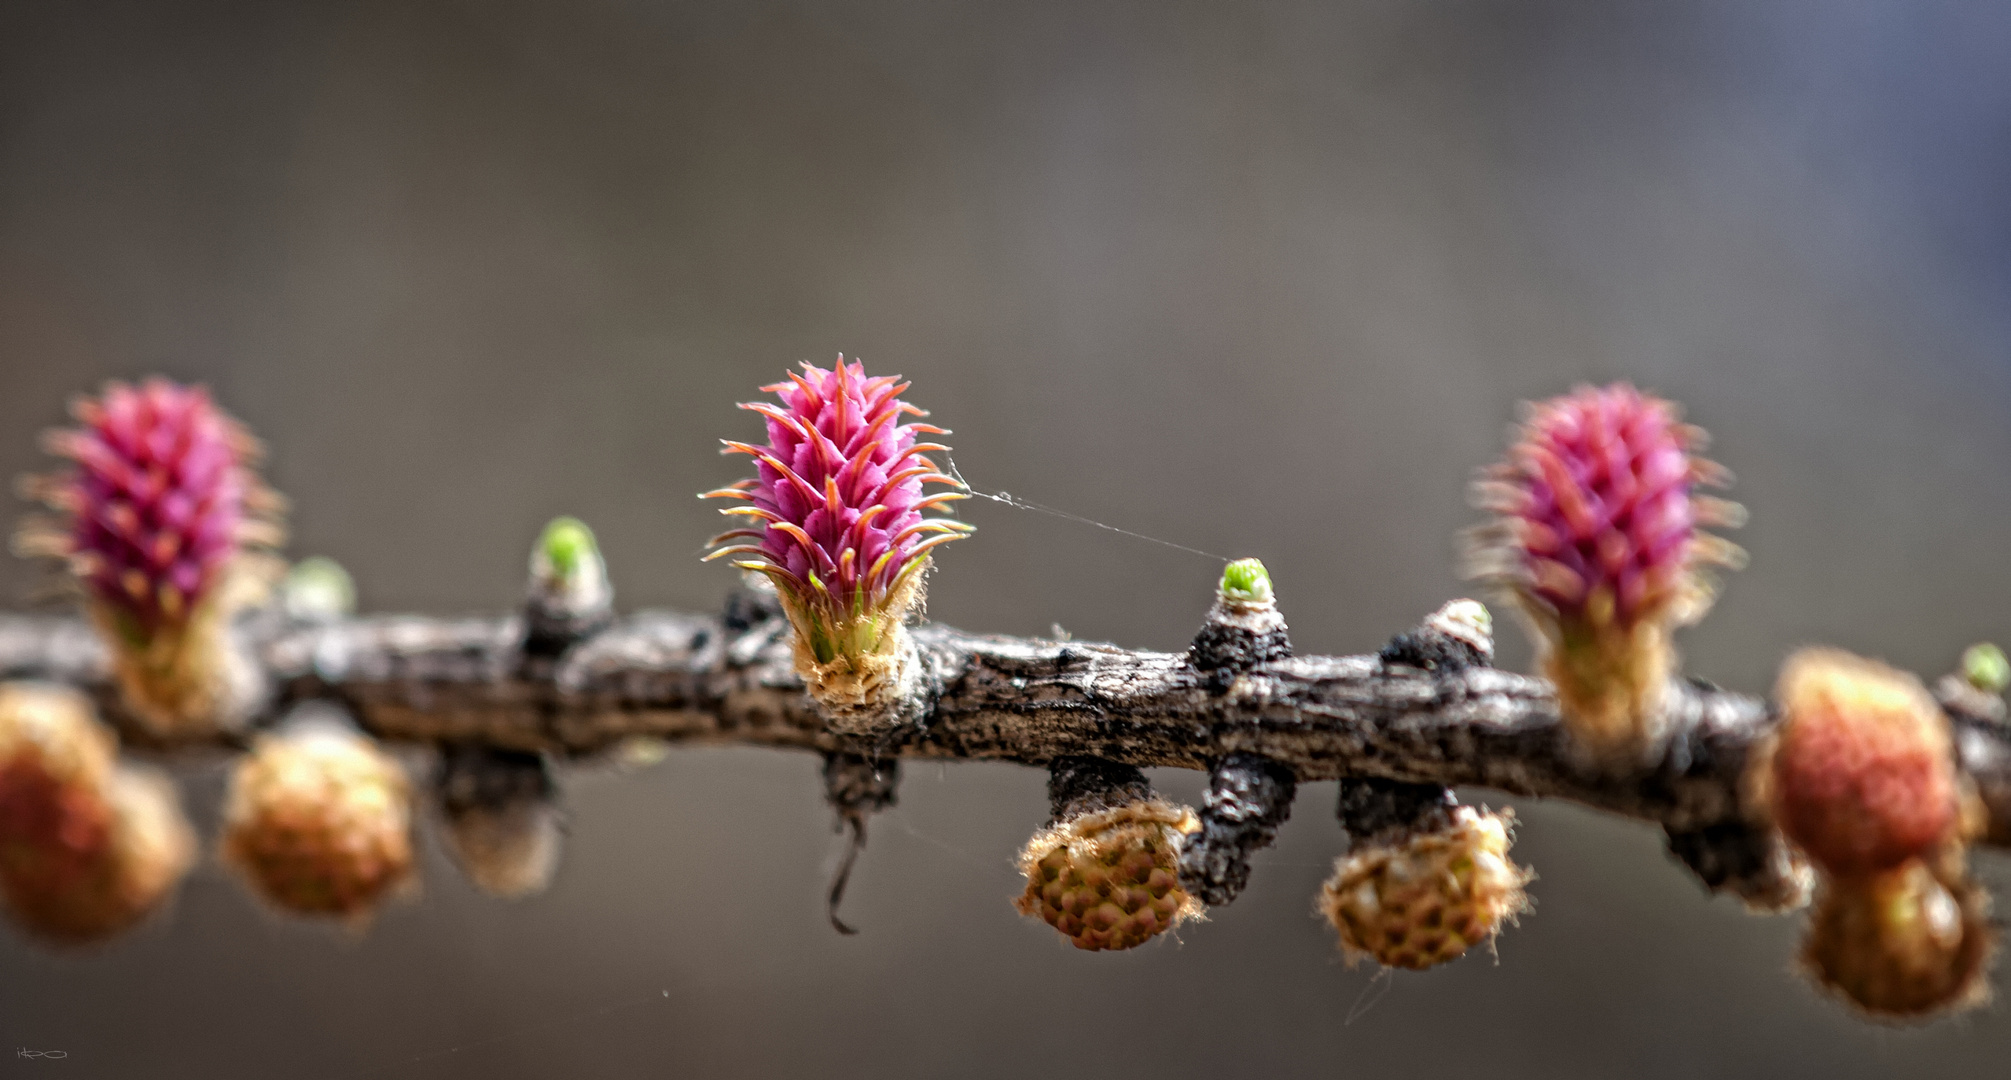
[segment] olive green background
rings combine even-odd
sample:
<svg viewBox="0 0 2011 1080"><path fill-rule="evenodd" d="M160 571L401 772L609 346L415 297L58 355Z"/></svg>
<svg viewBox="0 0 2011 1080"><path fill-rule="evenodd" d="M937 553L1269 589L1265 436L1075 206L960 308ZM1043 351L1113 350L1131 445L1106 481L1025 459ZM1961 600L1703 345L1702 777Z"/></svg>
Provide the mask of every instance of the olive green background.
<svg viewBox="0 0 2011 1080"><path fill-rule="evenodd" d="M1993 5L1922 2L817 3L469 2L16 4L0 5L0 474L42 468L35 435L102 379L158 371L205 382L270 444L269 477L294 499L294 550L344 561L372 610L497 611L516 601L535 529L565 511L599 529L622 605L714 606L730 572L695 561L717 518L691 495L740 474L715 441L759 430L734 404L795 362L847 355L912 378L972 482L1200 549L1265 558L1302 651L1366 651L1450 597L1467 477L1496 453L1517 401L1623 377L1684 401L1739 478L1752 564L1684 645L1691 671L1757 693L1792 646L1827 641L1936 674L1973 639L2011 636L2011 368L2011 151L2011 17ZM844 939L824 923L821 896L839 847L808 755L689 749L645 770L569 769L572 842L555 888L515 905L477 896L426 838L425 891L359 936L273 917L207 862L163 919L97 952L54 956L0 932L0 1076L46 1077L1183 1076L1748 1077L2000 1076L2011 1069L2011 1022L2001 1007L1915 1031L1862 1024L1791 974L1799 918L1756 919L1702 894L1646 828L1568 807L1516 802L1538 908L1488 956L1384 984L1344 965L1310 902L1336 848L1332 784L1310 785L1244 898L1170 941L1125 955L1081 955L1011 911L1013 851L1046 815L1040 772L1000 765L914 767L855 875ZM1205 559L1052 518L974 502L977 537L941 553L930 615L965 628L1181 647L1203 614L1216 567ZM182 766L194 812L211 821L222 763ZM24 601L38 575L10 564L0 590ZM1195 798L1197 775L1159 774L1168 792ZM1504 664L1528 663L1519 632L1503 630Z"/></svg>

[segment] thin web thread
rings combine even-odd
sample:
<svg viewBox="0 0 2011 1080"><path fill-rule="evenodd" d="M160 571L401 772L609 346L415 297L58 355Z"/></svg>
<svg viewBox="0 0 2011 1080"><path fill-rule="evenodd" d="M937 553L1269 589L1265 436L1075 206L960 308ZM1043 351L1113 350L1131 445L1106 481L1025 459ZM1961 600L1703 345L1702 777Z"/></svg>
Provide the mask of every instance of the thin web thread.
<svg viewBox="0 0 2011 1080"><path fill-rule="evenodd" d="M1090 518L1019 498L1008 491L987 492L972 487L961 474L953 458L948 458L948 470L962 491L973 496L1019 509L1041 513L1141 540L1224 563L1231 561L1229 557L1101 522Z"/></svg>
<svg viewBox="0 0 2011 1080"><path fill-rule="evenodd" d="M1343 1027L1348 1027L1374 1009L1386 995L1393 984L1393 968L1384 967L1366 984L1345 1018Z"/></svg>

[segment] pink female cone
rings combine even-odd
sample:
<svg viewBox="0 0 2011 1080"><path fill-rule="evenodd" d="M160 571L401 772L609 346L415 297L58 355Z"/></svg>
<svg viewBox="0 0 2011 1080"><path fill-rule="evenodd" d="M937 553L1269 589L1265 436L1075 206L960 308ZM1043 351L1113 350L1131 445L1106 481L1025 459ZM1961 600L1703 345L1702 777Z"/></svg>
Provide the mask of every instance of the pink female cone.
<svg viewBox="0 0 2011 1080"><path fill-rule="evenodd" d="M727 441L725 453L745 453L756 460L757 477L702 496L739 501L721 512L744 519L747 525L715 537L708 559L739 555L735 565L764 574L776 587L794 629L798 668L826 709L871 708L899 694L912 666L904 624L920 603L921 582L934 548L969 533L970 525L924 513L967 496L958 490L926 495L924 484L956 484L925 454L949 448L917 437L948 433L929 424L900 422L903 417L927 415L898 397L909 385L893 377L870 377L841 358L831 371L805 364L803 373L762 389L778 394L781 405L755 401L741 406L765 417L769 442L763 445Z"/></svg>
<svg viewBox="0 0 2011 1080"><path fill-rule="evenodd" d="M1563 717L1582 747L1599 757L1622 760L1656 741L1662 697L1676 666L1669 631L1700 618L1713 598L1708 565L1739 566L1741 549L1703 531L1706 526L1736 526L1744 516L1735 504L1694 494L1697 486L1727 482L1725 470L1695 455L1705 439L1701 430L1681 423L1675 406L1623 383L1600 389L1585 387L1533 407L1510 454L1476 485L1476 502L1498 516L1476 533L1470 556L1472 575L1491 581L1516 603L1539 632L1543 671L1556 685Z"/></svg>
<svg viewBox="0 0 2011 1080"><path fill-rule="evenodd" d="M32 482L31 491L62 516L58 521L31 520L20 535L23 552L60 557L82 587L92 615L111 648L127 706L159 736L230 725L254 692L250 673L229 648L227 624L249 581L247 549L279 543L278 500L263 489L251 468L257 445L201 390L154 378L137 387L114 381L99 398L78 401L73 411L82 426L50 434L50 451L75 463L68 473Z"/></svg>

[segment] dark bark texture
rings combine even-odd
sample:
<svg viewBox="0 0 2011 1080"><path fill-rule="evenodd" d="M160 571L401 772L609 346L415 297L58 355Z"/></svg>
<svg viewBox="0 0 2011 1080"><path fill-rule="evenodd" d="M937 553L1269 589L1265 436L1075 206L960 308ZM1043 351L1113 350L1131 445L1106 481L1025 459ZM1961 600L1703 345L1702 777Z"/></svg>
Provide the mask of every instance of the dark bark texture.
<svg viewBox="0 0 2011 1080"><path fill-rule="evenodd" d="M1674 850L1709 881L1736 882L1772 858L1744 827L1739 791L1749 753L1775 722L1765 701L1688 680L1676 688L1670 738L1649 763L1624 773L1585 762L1564 739L1548 682L1496 669L1428 641L1429 627L1409 631L1379 655L1251 657L1229 676L1195 666L1192 653L1132 651L1105 644L974 635L934 624L915 628L915 641L933 675L917 724L871 740L829 732L791 666L787 624L758 602L739 597L721 617L647 611L615 619L553 656L526 654L524 618L359 617L306 625L258 615L241 626L275 690L261 722L271 722L295 702L327 698L346 705L365 729L383 739L573 756L596 754L631 738L766 745L861 758L947 758L1047 765L1064 758L1212 770L1227 761L1262 761L1298 782L1357 777L1446 786L1473 785L1573 801L1662 826ZM81 618L0 615L0 678L58 680L91 690L132 742L146 741L122 715L103 648ZM1999 718L1950 700L1960 757L1990 813L1990 843L2011 842L2011 732Z"/></svg>

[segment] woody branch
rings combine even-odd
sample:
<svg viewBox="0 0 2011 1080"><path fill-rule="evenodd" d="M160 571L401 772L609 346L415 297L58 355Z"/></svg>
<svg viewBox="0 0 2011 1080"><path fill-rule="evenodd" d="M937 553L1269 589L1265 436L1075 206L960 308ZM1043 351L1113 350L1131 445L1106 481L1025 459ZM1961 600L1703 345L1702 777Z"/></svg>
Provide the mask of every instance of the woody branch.
<svg viewBox="0 0 2011 1080"><path fill-rule="evenodd" d="M1428 655L1429 627L1407 634L1379 655L1290 657L1257 663L1225 679L1190 653L1131 651L1104 644L977 635L929 624L913 634L927 676L904 711L923 718L911 727L873 737L829 731L793 668L787 622L757 594L741 593L724 617L651 611L625 616L546 658L527 652L524 616L455 619L386 614L310 623L252 622L250 645L275 691L257 722L268 723L293 702L339 700L373 736L398 741L586 756L636 736L681 743L757 745L869 756L1001 761L1040 766L1062 757L1089 756L1141 767L1207 768L1235 753L1255 753L1290 768L1302 782L1363 775L1421 784L1485 786L1519 795L1563 799L1656 824L1677 835L1741 824L1740 790L1751 750L1775 725L1766 701L1694 682L1679 683L1659 758L1623 773L1575 752L1547 680L1494 669L1476 656ZM76 618L0 615L0 678L58 680L90 691L131 742L172 747L130 719L112 681L109 657L90 625ZM1989 842L2011 844L2011 730L1959 693L1944 698L1960 729L1959 757L1990 811ZM223 741L214 731L192 741Z"/></svg>

